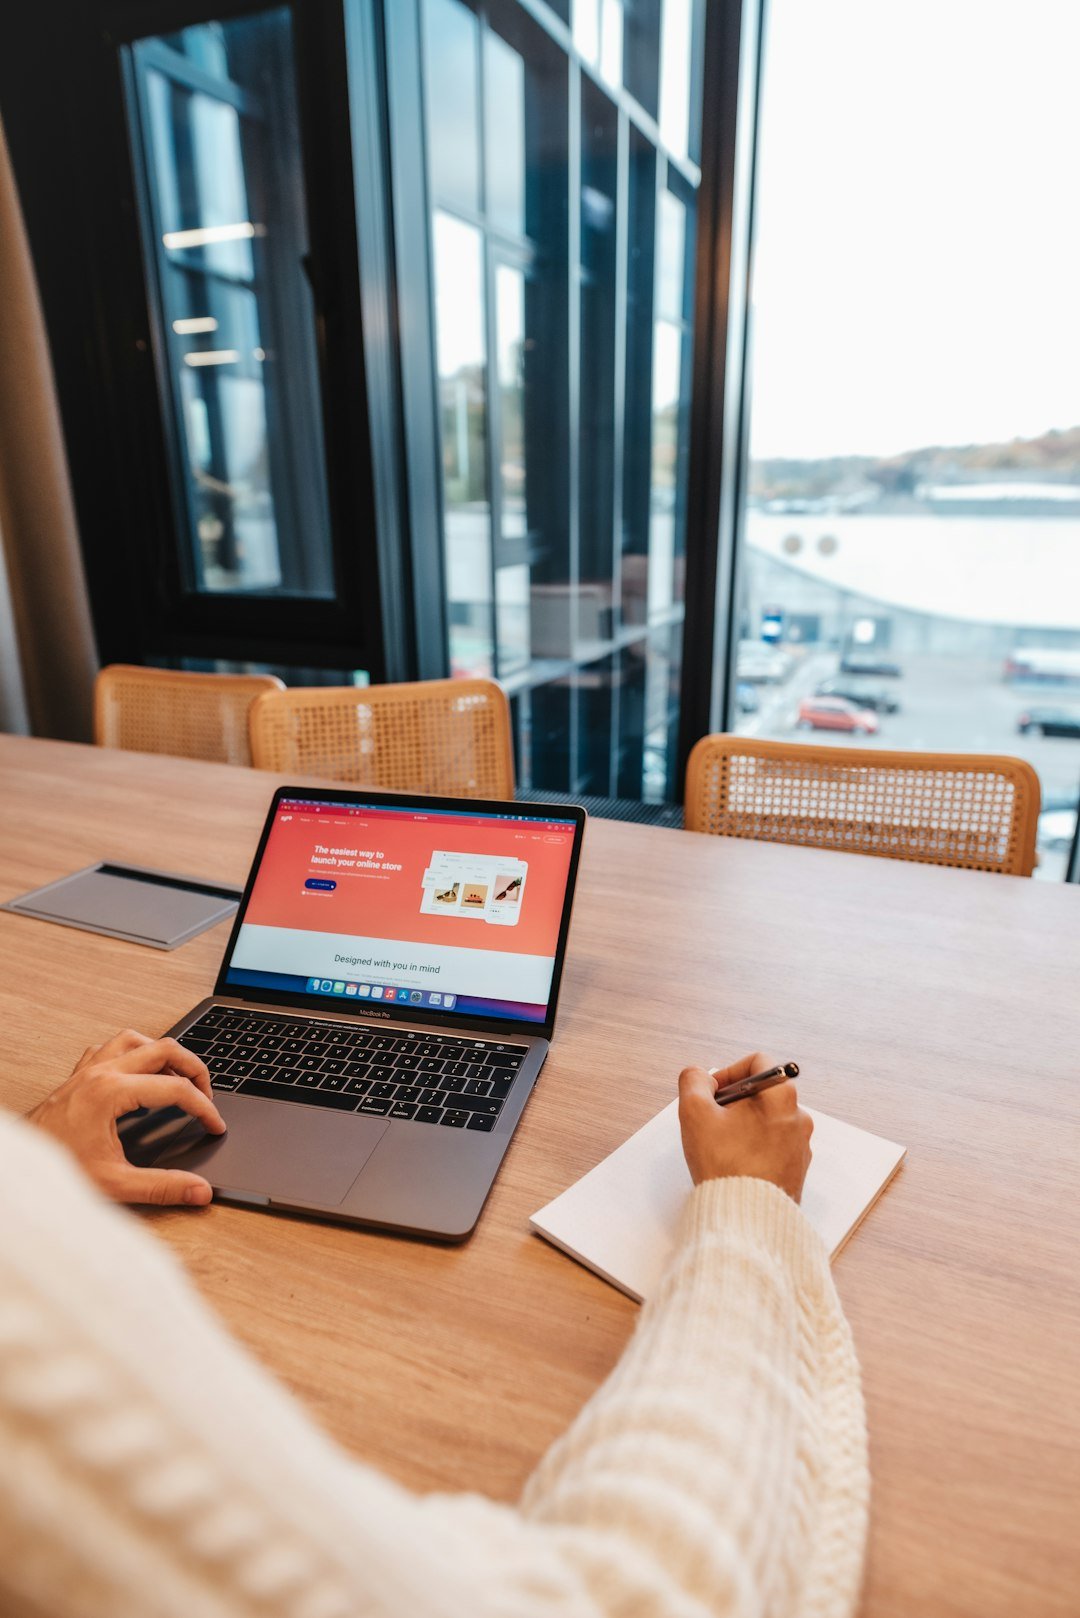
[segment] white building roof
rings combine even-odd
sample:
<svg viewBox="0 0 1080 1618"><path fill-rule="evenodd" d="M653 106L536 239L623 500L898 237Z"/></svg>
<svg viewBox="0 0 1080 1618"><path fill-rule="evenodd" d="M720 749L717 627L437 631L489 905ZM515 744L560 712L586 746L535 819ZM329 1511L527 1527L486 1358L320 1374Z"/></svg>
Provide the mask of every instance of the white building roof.
<svg viewBox="0 0 1080 1618"><path fill-rule="evenodd" d="M948 516L778 515L750 510L747 517L748 545L811 579L886 605L925 615L1008 626L1080 630L1080 519L1074 517ZM836 544L820 549L820 541L832 539Z"/></svg>

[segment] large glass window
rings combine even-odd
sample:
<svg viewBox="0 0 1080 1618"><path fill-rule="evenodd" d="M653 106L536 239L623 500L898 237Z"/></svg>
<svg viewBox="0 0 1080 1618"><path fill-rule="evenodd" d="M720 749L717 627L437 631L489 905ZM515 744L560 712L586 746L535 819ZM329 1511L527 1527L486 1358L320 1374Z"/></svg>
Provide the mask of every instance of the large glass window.
<svg viewBox="0 0 1080 1618"><path fill-rule="evenodd" d="M304 275L304 203L289 10L283 9L236 21L206 23L135 43L133 122L147 180L144 240L159 300L158 355L175 471L175 494L185 540L182 569L187 587L202 592L244 591L327 596L333 587L310 293Z"/></svg>
<svg viewBox="0 0 1080 1618"><path fill-rule="evenodd" d="M572 46L517 0L422 0L427 167L441 455L444 571L451 670L457 675L495 674L513 696L521 784L585 794L662 798L672 794L681 643L692 265L698 171L693 162L699 116L693 101L693 56L704 8L690 0L579 0L558 10L571 24ZM656 138L662 100L669 135Z"/></svg>
<svg viewBox="0 0 1080 1618"><path fill-rule="evenodd" d="M1071 0L1030 0L1018 30L1012 14L968 0L907 0L882 9L857 0L772 0L765 63L754 284L751 459L740 614L737 702L744 731L875 747L1018 754L1035 764L1043 786L1038 876L1061 877L1075 821L1080 761L1080 229L1071 198L1080 116L1071 69L1080 48L1080 13Z"/></svg>

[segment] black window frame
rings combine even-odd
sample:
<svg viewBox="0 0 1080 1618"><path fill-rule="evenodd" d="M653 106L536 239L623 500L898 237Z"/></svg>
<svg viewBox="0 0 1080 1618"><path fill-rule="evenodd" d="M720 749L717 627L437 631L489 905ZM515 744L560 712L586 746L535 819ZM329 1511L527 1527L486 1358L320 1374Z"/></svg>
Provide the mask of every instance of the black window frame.
<svg viewBox="0 0 1080 1618"><path fill-rule="evenodd" d="M448 669L439 478L438 399L431 386L434 322L425 235L431 217L421 130L424 118L419 0L287 0L293 23L333 554L339 589L335 599L184 593L176 562L187 536L178 534L171 493L124 89L123 51L134 40L277 8L268 0L38 0L0 19L0 104L35 261L50 340L95 622L103 661L224 660L325 669L365 668L373 680L434 677ZM744 393L753 166L764 0L709 0L691 91L703 105L698 186L686 536L686 591L677 754L669 754L668 795L681 798L685 758L697 737L729 720L733 696L733 624L745 424ZM570 103L591 73L575 54L564 10L541 0L485 0L504 36L540 27L566 56ZM568 438L575 437L580 311L563 290L570 316L566 350L546 377L553 396L566 399ZM580 490L574 456L552 467L552 501L569 510L570 545L577 546ZM573 174L567 196L567 279L580 230L580 176ZM630 124L655 131L655 118L623 90ZM567 734L567 785L572 785L578 737ZM628 423L620 455L627 479L634 446ZM630 782L615 757L621 742L613 730L613 777ZM628 492L618 472L614 497L620 505Z"/></svg>
<svg viewBox="0 0 1080 1618"><path fill-rule="evenodd" d="M268 436L273 448L269 470L282 575L299 588L275 590L276 597L338 594L331 551L329 591L316 591L318 563L303 539L300 483L306 478L321 525L329 537L329 514L326 509L321 404L319 396L313 322L293 319L295 309L287 306L289 280L307 257L295 235L289 206L282 207L273 184L261 184L264 196L252 198L254 217L269 225L265 237L252 240L252 275L241 277L204 263L198 249L178 253L171 261L160 244L163 236L160 197L150 175L149 136L151 125L149 77L152 71L183 92L200 93L232 106L241 121L241 142L248 122L266 123L263 110L248 91L216 79L165 40L153 36L123 54L122 62L137 192L143 220L148 301L154 312L159 399L178 535L188 535L188 543L169 548L168 564L173 595L201 594L192 539L195 528L177 353L166 312L165 282L178 274L205 283L200 305L210 311L218 293L233 287L253 292L260 281L267 324L261 339L286 360L281 372L293 396L287 416L281 410L279 386L265 390ZM208 436L221 440L220 407L215 409L212 391ZM284 167L273 136L263 142L276 168ZM264 181L258 165L251 165L251 177ZM270 48L280 52L281 40L270 40Z"/></svg>
<svg viewBox="0 0 1080 1618"><path fill-rule="evenodd" d="M753 250L756 167L767 0L724 0L708 6L700 65L702 181L699 193L694 283L693 361L687 490L686 605L676 767L679 801L683 800L686 766L694 744L704 735L733 729L735 717L738 589L742 557L749 426L749 358L752 338L750 295Z"/></svg>
<svg viewBox="0 0 1080 1618"><path fill-rule="evenodd" d="M129 117L135 77L128 48L134 41L280 8L268 0L42 0L0 26L0 102L36 265L51 348L100 655L105 662L209 658L365 670L375 679L408 677L413 664L408 549L393 542L402 522L396 439L399 407L391 368L369 361L364 339L359 234L377 227L385 188L383 127L384 89L376 51L346 53L346 32L378 22L374 0L284 0L292 16L318 370L324 428L326 488L335 589L331 599L284 593L204 593L187 588L182 559L189 539L174 501L169 422L160 398L169 376L153 350L161 330L139 227L141 154L133 148ZM349 93L375 120L376 140L353 140ZM384 293L386 272L377 240L371 242L371 282ZM356 84L357 63L366 68L366 83Z"/></svg>

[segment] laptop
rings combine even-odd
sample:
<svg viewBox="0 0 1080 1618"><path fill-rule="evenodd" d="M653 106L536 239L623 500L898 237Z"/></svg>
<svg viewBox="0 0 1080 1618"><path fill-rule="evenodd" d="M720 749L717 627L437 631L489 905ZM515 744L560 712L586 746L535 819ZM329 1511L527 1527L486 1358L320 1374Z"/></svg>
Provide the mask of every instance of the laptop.
<svg viewBox="0 0 1080 1618"><path fill-rule="evenodd" d="M228 1134L215 1138L175 1109L133 1114L120 1127L126 1154L135 1163L197 1170L229 1202L457 1241L471 1234L542 1066L552 1038L585 819L582 808L285 786L273 798L212 997L202 1001L168 1032L205 1059Z"/></svg>

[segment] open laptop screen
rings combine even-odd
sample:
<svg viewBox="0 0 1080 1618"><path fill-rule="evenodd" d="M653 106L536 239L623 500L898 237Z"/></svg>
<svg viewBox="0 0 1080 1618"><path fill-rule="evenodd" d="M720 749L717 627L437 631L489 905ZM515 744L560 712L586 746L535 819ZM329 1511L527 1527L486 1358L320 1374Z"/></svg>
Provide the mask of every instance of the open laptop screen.
<svg viewBox="0 0 1080 1618"><path fill-rule="evenodd" d="M543 1023L547 1022L578 827L574 819L547 818L461 806L445 809L373 801L290 797L277 800L219 984L219 993L253 988L269 995L304 995L353 1009L408 1011Z"/></svg>

